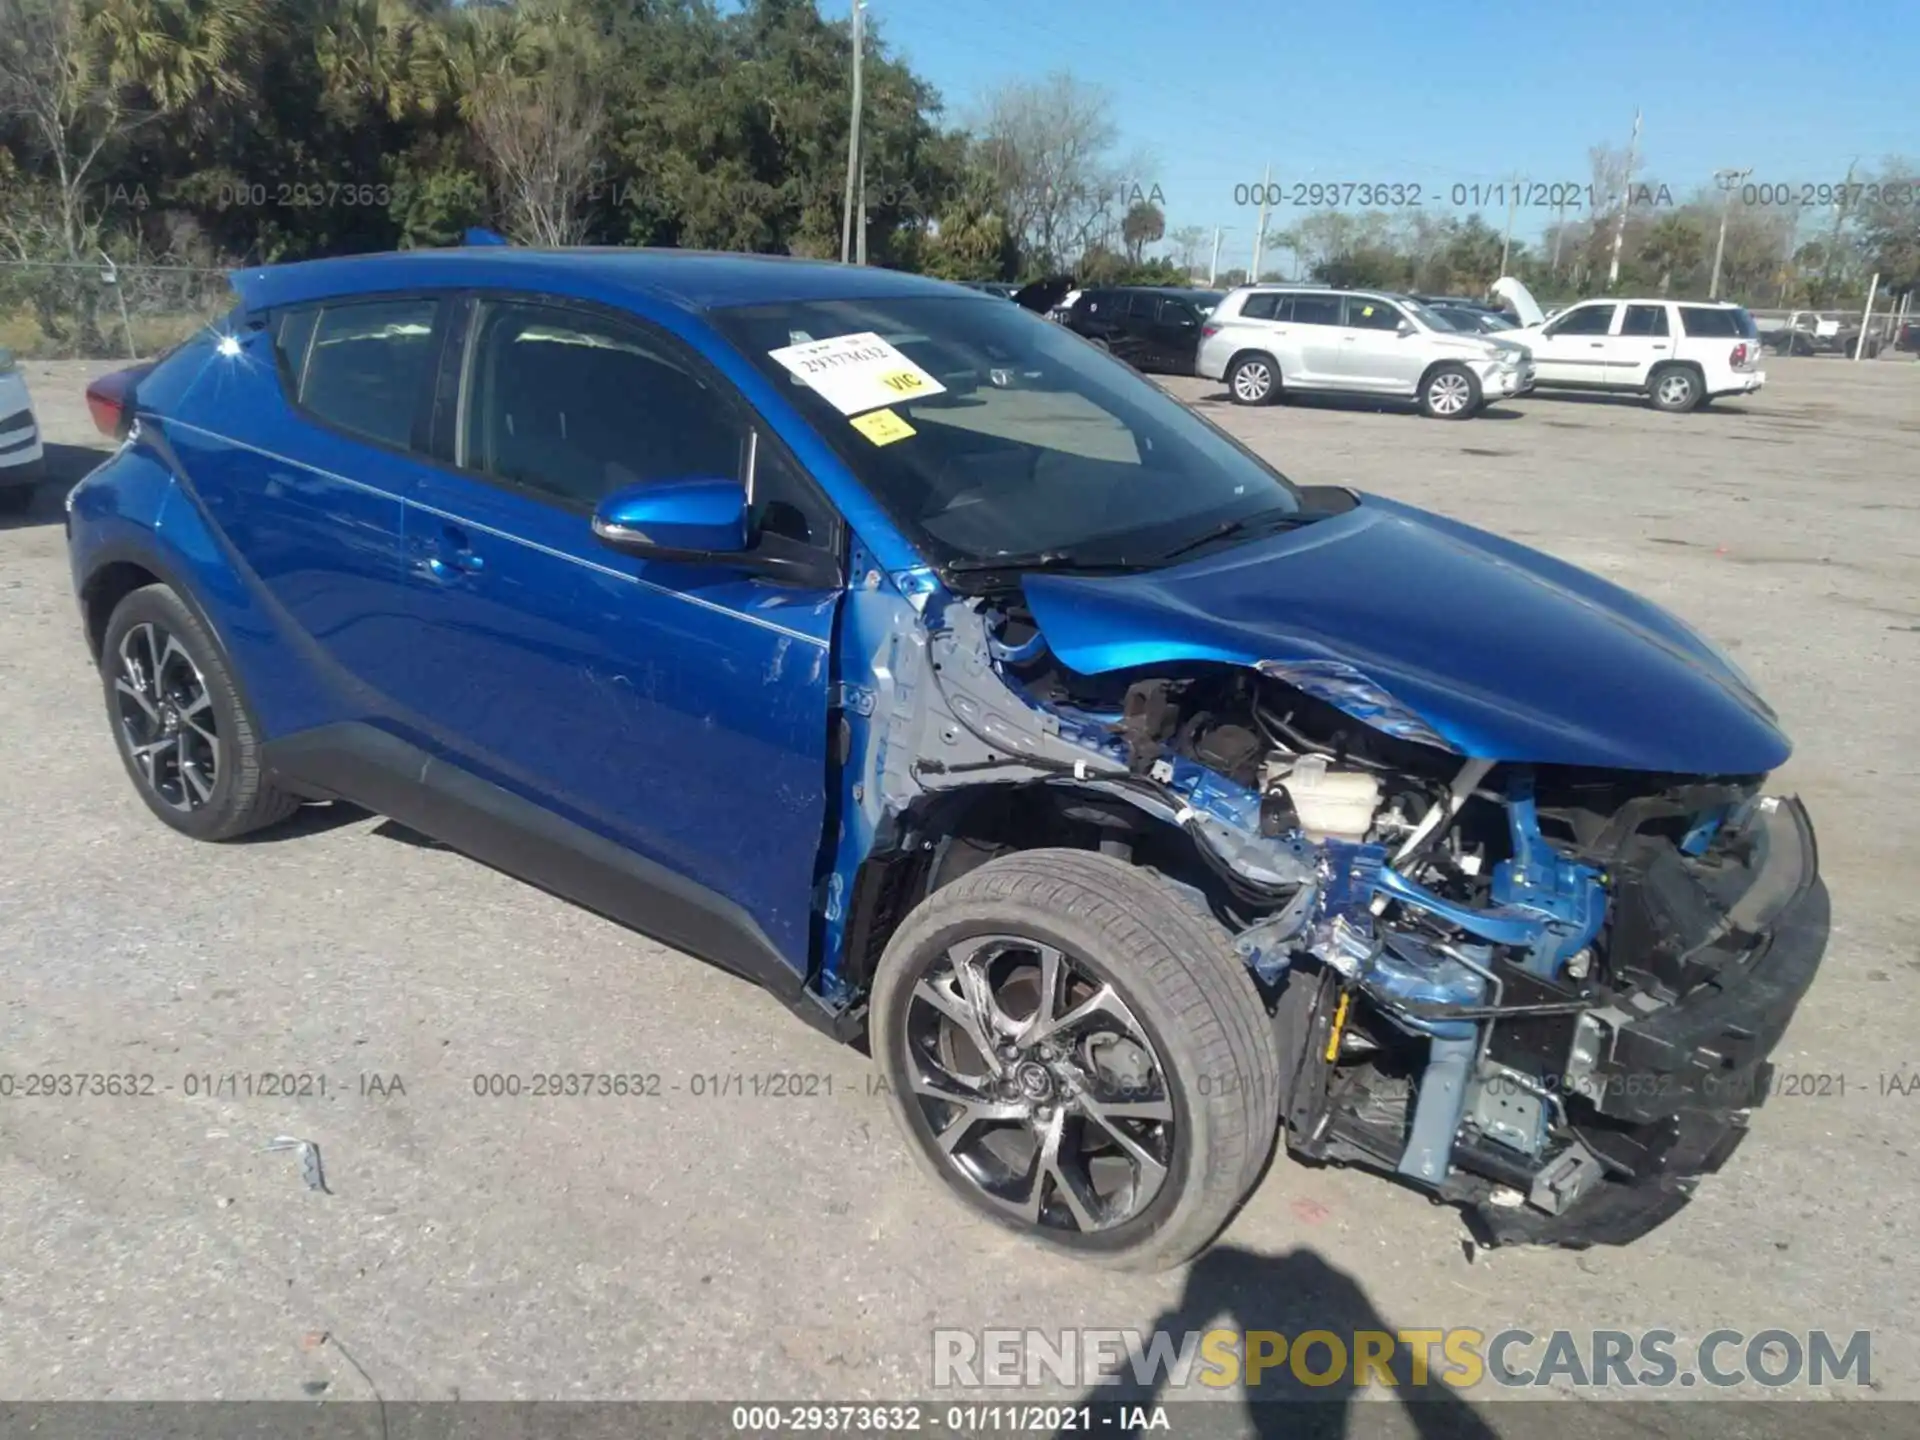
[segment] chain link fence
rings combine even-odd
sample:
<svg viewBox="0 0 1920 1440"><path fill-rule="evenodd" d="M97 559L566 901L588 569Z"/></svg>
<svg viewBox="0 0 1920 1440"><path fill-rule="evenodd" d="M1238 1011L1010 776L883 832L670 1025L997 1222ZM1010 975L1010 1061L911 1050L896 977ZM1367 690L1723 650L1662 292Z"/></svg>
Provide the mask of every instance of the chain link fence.
<svg viewBox="0 0 1920 1440"><path fill-rule="evenodd" d="M103 257L93 262L0 260L0 346L22 355L44 358L138 358L159 352L226 312L234 304L226 269L168 264L119 264Z"/></svg>

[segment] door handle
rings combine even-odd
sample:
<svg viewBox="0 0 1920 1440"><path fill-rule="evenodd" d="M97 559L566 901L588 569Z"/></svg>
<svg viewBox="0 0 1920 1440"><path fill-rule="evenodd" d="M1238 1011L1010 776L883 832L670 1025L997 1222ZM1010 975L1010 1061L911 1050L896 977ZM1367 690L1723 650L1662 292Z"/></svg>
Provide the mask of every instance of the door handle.
<svg viewBox="0 0 1920 1440"><path fill-rule="evenodd" d="M459 527L450 524L443 527L442 534L418 567L433 579L445 582L455 580L461 576L479 573L485 569L485 559L471 549L467 533Z"/></svg>
<svg viewBox="0 0 1920 1440"><path fill-rule="evenodd" d="M1603 348L1605 341L1596 341L1594 342L1590 342L1590 348Z"/></svg>
<svg viewBox="0 0 1920 1440"><path fill-rule="evenodd" d="M1656 344L1651 347L1651 349L1663 351L1669 348L1664 344Z"/></svg>

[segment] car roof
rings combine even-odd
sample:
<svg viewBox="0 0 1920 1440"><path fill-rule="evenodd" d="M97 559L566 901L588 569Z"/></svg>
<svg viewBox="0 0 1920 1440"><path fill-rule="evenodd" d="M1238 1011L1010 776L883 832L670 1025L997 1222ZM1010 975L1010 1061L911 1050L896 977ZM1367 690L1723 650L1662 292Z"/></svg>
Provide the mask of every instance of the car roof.
<svg viewBox="0 0 1920 1440"><path fill-rule="evenodd" d="M1593 296L1567 303L1566 308L1570 309L1577 305L1605 303L1636 305L1653 305L1676 304L1698 308L1743 309L1736 301L1680 299L1672 297Z"/></svg>
<svg viewBox="0 0 1920 1440"><path fill-rule="evenodd" d="M768 255L611 247L543 250L487 245L371 254L233 271L230 280L248 307L259 309L338 296L460 286L583 289L615 298L626 294L693 310L793 301L963 295L962 287L898 271Z"/></svg>

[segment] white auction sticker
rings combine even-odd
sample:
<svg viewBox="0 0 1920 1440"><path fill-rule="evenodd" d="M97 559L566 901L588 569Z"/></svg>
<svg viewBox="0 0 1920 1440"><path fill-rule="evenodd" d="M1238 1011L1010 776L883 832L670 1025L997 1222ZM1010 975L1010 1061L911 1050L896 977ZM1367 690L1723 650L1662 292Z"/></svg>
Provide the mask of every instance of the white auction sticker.
<svg viewBox="0 0 1920 1440"><path fill-rule="evenodd" d="M878 334L865 332L789 346L769 352L770 357L801 379L843 414L852 415L882 406L945 392L944 386Z"/></svg>

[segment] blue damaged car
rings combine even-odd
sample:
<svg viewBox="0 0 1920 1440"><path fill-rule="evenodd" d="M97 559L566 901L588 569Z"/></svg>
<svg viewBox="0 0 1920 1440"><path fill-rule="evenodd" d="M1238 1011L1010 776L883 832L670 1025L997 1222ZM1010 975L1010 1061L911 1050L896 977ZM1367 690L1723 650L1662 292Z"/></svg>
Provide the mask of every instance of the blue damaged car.
<svg viewBox="0 0 1920 1440"><path fill-rule="evenodd" d="M1725 655L1663 610L1541 553L1372 494L1298 484L1072 332L990 295L880 270L741 256L468 247L240 271L234 312L137 379L125 440L67 499L71 570L115 745L145 805L187 836L229 841L314 802L351 801L759 983L812 1023L871 1052L912 1152L967 1207L1066 1252L1133 1269L1177 1264L1210 1242L1282 1149L1308 1162L1364 1166L1458 1206L1484 1243L1623 1244L1671 1216L1734 1149L1768 1090L1768 1059L1821 961L1829 914L1807 813L1763 787L1790 750L1773 713Z"/></svg>

